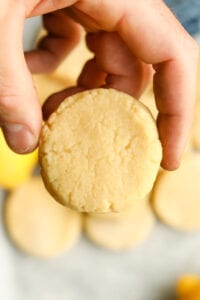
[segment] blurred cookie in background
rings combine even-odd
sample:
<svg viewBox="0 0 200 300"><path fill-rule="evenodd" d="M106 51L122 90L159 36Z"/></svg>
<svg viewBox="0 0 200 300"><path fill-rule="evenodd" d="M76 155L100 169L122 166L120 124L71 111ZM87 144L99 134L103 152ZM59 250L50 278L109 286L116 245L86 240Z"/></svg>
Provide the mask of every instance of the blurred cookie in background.
<svg viewBox="0 0 200 300"><path fill-rule="evenodd" d="M8 195L5 203L4 212L4 218L6 229L10 238L17 247L26 253L43 258L47 258L55 256L66 250L70 249L77 241L81 232L82 226L82 218L80 214L65 207L59 204L49 195L44 186L40 176L32 178Z"/></svg>
<svg viewBox="0 0 200 300"><path fill-rule="evenodd" d="M163 222L172 227L181 230L191 232L200 230L200 186L199 182L200 176L200 154L192 152L186 154L183 159L180 168L172 172L164 170L160 172L153 189L152 196L152 203L154 210L156 214Z"/></svg>
<svg viewBox="0 0 200 300"><path fill-rule="evenodd" d="M84 228L85 234L90 241L95 244L101 247L111 250L115 251L119 251L131 249L145 241L150 234L152 230L154 223L154 217L150 207L147 200L141 200L133 206L133 208L122 213L91 214L86 215L84 222Z"/></svg>

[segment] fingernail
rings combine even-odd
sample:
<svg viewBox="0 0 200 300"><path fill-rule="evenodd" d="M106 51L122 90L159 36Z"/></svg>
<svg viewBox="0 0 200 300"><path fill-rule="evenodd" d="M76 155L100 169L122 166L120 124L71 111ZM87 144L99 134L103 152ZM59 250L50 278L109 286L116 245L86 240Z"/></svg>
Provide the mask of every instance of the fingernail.
<svg viewBox="0 0 200 300"><path fill-rule="evenodd" d="M37 144L37 138L24 126L20 124L4 124L2 127L3 133L4 131L5 138L10 148L14 151L18 153L27 153L33 151Z"/></svg>

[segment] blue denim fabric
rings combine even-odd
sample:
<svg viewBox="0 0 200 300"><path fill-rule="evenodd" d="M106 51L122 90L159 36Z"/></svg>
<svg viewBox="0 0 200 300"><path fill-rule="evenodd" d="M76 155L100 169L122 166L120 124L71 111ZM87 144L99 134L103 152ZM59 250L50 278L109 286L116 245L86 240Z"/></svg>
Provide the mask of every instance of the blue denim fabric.
<svg viewBox="0 0 200 300"><path fill-rule="evenodd" d="M164 2L168 5L185 28L190 34L194 36L200 33L200 0L165 0Z"/></svg>

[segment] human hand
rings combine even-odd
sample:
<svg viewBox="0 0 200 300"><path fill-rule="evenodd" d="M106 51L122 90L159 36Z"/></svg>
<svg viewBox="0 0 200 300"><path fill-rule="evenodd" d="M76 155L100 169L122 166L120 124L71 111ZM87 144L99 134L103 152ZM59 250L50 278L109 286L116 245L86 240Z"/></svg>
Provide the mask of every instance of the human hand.
<svg viewBox="0 0 200 300"><path fill-rule="evenodd" d="M36 10L38 14L42 14L52 10L58 9L71 3L69 0L65 1L57 1L21 0L17 1L13 0L3 0L0 5L0 33L1 39L0 62L0 124L8 144L15 152L22 153L27 153L32 151L37 145L42 119L41 107L39 103L37 93L34 86L31 75L26 62L23 51L22 44L23 27L25 18L34 15ZM44 41L40 51L40 55L44 66L50 64L52 68L56 66L54 62L57 62L70 51L77 42L79 36L77 27L72 22L64 20L62 24L56 26L56 30L63 33L58 37L52 34L51 38ZM59 51L55 50L59 47Z"/></svg>
<svg viewBox="0 0 200 300"><path fill-rule="evenodd" d="M37 103L34 88L23 57L20 41L24 17L43 13L70 5L70 15L80 22L89 32L87 39L88 47L95 53L95 59L87 63L78 80L79 90L101 86L112 87L126 92L138 98L143 91L152 74L152 70L155 69L154 80L154 93L159 112L158 119L158 129L163 148L163 157L162 166L170 170L178 167L180 159L192 121L194 101L196 74L195 75L198 53L198 48L193 39L189 36L163 2L158 0L140 1L115 1L115 6L111 0L97 1L90 0L76 1L47 1L38 1L20 2L28 3L26 13L22 14L15 14L14 20L7 16L9 28L21 27L18 31L10 30L4 40L8 40L4 45L4 54L0 58L0 64L4 70L2 78L0 98L0 116L1 124L7 124L13 123L22 124L32 132L34 137L34 142L27 139L19 131L12 133L3 125L3 129L9 144L16 152L27 152L32 150L37 142L41 119L40 109ZM69 37L69 31L66 35L66 28L56 21L57 14L45 16L46 27L50 32L56 28L53 40L51 33L35 52L29 53L26 57L29 68L33 71L42 71L49 70L50 65L54 67L72 47L78 38L78 29L72 25L76 38ZM51 109L71 91L67 90L59 94L51 97L51 101L47 102L46 109L47 113ZM55 35L60 36L64 51L60 45L56 47ZM9 61L5 62L5 52L9 53ZM59 19L63 14L63 21L65 13L59 12ZM24 101L24 96L29 96L29 101ZM31 6L30 2L37 2L36 6ZM10 41L14 34L15 43ZM6 26L2 24L4 31ZM17 75L20 69L20 77Z"/></svg>

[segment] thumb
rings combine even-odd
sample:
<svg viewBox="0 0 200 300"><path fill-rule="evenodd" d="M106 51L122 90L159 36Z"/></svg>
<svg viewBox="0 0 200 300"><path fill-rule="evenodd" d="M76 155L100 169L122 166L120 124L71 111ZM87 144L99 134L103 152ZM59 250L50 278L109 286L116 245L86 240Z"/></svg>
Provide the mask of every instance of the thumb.
<svg viewBox="0 0 200 300"><path fill-rule="evenodd" d="M38 137L41 124L41 110L30 72L28 70L24 57L22 42L24 19L24 7L17 2L13 1L8 13L5 13L4 16L0 16L0 34L1 38L0 59L0 125L3 131L6 140L11 149L18 153L24 153L31 152L37 145Z"/></svg>

